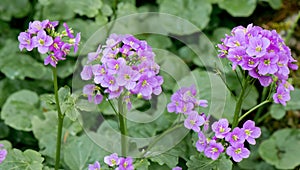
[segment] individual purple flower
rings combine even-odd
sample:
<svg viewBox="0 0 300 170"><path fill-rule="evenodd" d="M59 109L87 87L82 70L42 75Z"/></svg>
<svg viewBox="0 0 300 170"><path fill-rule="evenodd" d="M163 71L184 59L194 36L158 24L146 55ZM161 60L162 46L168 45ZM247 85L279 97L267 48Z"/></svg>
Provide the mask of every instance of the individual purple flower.
<svg viewBox="0 0 300 170"><path fill-rule="evenodd" d="M89 164L88 169L89 170L100 170L101 167L99 162L97 161L93 164Z"/></svg>
<svg viewBox="0 0 300 170"><path fill-rule="evenodd" d="M73 46L74 46L74 52L75 54L78 50L78 48L81 38L81 33L79 33L81 32L77 33L75 38Z"/></svg>
<svg viewBox="0 0 300 170"><path fill-rule="evenodd" d="M122 40L122 42L135 50L137 50L140 46L140 41L134 37L130 35L128 36Z"/></svg>
<svg viewBox="0 0 300 170"><path fill-rule="evenodd" d="M56 66L58 62L58 59L55 57L53 53L50 53L44 60L44 65L48 65L49 64L53 66L53 67L57 67Z"/></svg>
<svg viewBox="0 0 300 170"><path fill-rule="evenodd" d="M120 158L119 159L119 167L116 168L116 170L133 170L134 168L132 161L133 163L133 161L131 157L124 158L122 157Z"/></svg>
<svg viewBox="0 0 300 170"><path fill-rule="evenodd" d="M217 143L215 140L211 140L208 144L204 151L205 156L214 160L216 160L219 156L224 150L224 148L222 144L221 143Z"/></svg>
<svg viewBox="0 0 300 170"><path fill-rule="evenodd" d="M130 46L125 44L125 45L122 46L122 48L120 48L120 52L125 55L130 56L134 54L134 53L135 52L131 51L131 47Z"/></svg>
<svg viewBox="0 0 300 170"><path fill-rule="evenodd" d="M44 30L42 30L37 33L37 36L36 36L32 38L33 43L37 46L38 50L41 54L44 54L48 52L50 46L52 45L53 41L52 37L48 36Z"/></svg>
<svg viewBox="0 0 300 170"><path fill-rule="evenodd" d="M270 85L273 81L273 80L271 76L267 76L261 75L257 72L258 71L254 69L249 71L249 75L254 78L257 78L262 86L266 87Z"/></svg>
<svg viewBox="0 0 300 170"><path fill-rule="evenodd" d="M253 37L249 39L249 45L246 51L249 56L256 57L261 57L266 54L267 50L267 48L268 48L270 44L270 40L264 37L263 38L259 37Z"/></svg>
<svg viewBox="0 0 300 170"><path fill-rule="evenodd" d="M94 82L97 84L101 84L103 82L104 78L107 74L107 70L106 69L103 65L97 64L96 64L92 66L92 72L94 76Z"/></svg>
<svg viewBox="0 0 300 170"><path fill-rule="evenodd" d="M258 65L258 73L262 75L270 74L274 74L278 69L277 64L278 60L278 56L274 53L268 53L261 58L260 59L260 63Z"/></svg>
<svg viewBox="0 0 300 170"><path fill-rule="evenodd" d="M199 106L204 107L204 108L208 107L208 101L206 100L197 100L196 105Z"/></svg>
<svg viewBox="0 0 300 170"><path fill-rule="evenodd" d="M23 48L26 48L27 51L31 51L35 46L31 37L31 34L26 32L21 32L18 37L19 43L20 41L19 48L21 50L23 50Z"/></svg>
<svg viewBox="0 0 300 170"><path fill-rule="evenodd" d="M250 153L250 151L246 148L245 148L243 143L240 143L234 146L229 146L226 150L226 154L232 157L235 162L240 162L242 159L247 158L249 157Z"/></svg>
<svg viewBox="0 0 300 170"><path fill-rule="evenodd" d="M178 166L177 166L173 168L171 169L173 170L182 170L182 168Z"/></svg>
<svg viewBox="0 0 300 170"><path fill-rule="evenodd" d="M87 65L83 67L83 71L82 69L80 76L81 75L82 80L90 80L91 79L93 75L92 66L88 65Z"/></svg>
<svg viewBox="0 0 300 170"><path fill-rule="evenodd" d="M196 147L199 152L203 152L205 149L207 145L207 139L203 132L201 131L199 131L198 134L198 139L196 143Z"/></svg>
<svg viewBox="0 0 300 170"><path fill-rule="evenodd" d="M137 93L141 93L143 97L144 96L149 96L151 95L153 91L153 87L156 87L158 82L157 81L153 76L151 77L146 74L143 74L139 79L139 80L134 90L135 94L137 91Z"/></svg>
<svg viewBox="0 0 300 170"><path fill-rule="evenodd" d="M223 118L223 119L218 120L220 121L214 122L212 125L212 129L214 133L215 131L215 136L220 139L224 138L230 131L232 129L228 127L229 125L229 124L228 120Z"/></svg>
<svg viewBox="0 0 300 170"><path fill-rule="evenodd" d="M73 39L74 37L73 33L72 35L72 31L65 22L64 24L63 22L63 25L67 34L68 37Z"/></svg>
<svg viewBox="0 0 300 170"><path fill-rule="evenodd" d="M108 165L112 167L116 165L119 165L120 161L119 162L119 158L117 154L118 153L114 153L108 156L105 156L104 158L104 162Z"/></svg>
<svg viewBox="0 0 300 170"><path fill-rule="evenodd" d="M238 47L236 48L232 48L228 50L228 55L227 55L229 60L232 62L232 69L235 70L237 66L238 65L242 65L240 64L244 61L243 58L247 56L245 51L244 47Z"/></svg>
<svg viewBox="0 0 300 170"><path fill-rule="evenodd" d="M96 104L100 104L102 102L103 98L102 94L100 92L96 92L96 91L98 87L93 84L88 84L84 86L83 89L83 94L86 95L87 95L89 103L90 102L94 102Z"/></svg>
<svg viewBox="0 0 300 170"><path fill-rule="evenodd" d="M122 67L127 64L126 63L126 62L124 58L118 58L117 60L113 59L109 59L106 63L107 67L107 70L109 74L114 74L118 73L118 72L121 68Z"/></svg>
<svg viewBox="0 0 300 170"><path fill-rule="evenodd" d="M206 116L203 112L201 115L204 119L204 121L205 121L203 126L203 130L206 131L209 129L209 125L210 121L209 122L210 116L211 115Z"/></svg>
<svg viewBox="0 0 300 170"><path fill-rule="evenodd" d="M29 23L28 33L29 32L31 34L36 34L42 30L44 30L48 24L49 22L49 20L43 20L45 21L40 22L42 21L34 21Z"/></svg>
<svg viewBox="0 0 300 170"><path fill-rule="evenodd" d="M250 144L255 145L256 143L255 139L259 137L260 137L261 133L261 131L259 127L255 127L255 122L251 120L247 120L243 125L242 131L245 133L245 138L248 142Z"/></svg>
<svg viewBox="0 0 300 170"><path fill-rule="evenodd" d="M196 111L192 111L194 112L191 112L185 120L184 122L184 126L188 129L192 129L193 131L198 132L200 131L200 125L201 127L204 123L204 120L202 116L200 116Z"/></svg>
<svg viewBox="0 0 300 170"><path fill-rule="evenodd" d="M252 70L256 68L259 63L259 58L255 58L247 56L244 56L244 57L240 65L241 65L244 70Z"/></svg>
<svg viewBox="0 0 300 170"><path fill-rule="evenodd" d="M286 106L286 102L290 100L290 95L289 91L285 90L285 88L281 86L280 85L277 89L276 93L273 95L273 99L275 103L279 103L285 106Z"/></svg>
<svg viewBox="0 0 300 170"><path fill-rule="evenodd" d="M230 132L225 136L225 140L229 142L230 144L234 146L240 143L244 143L245 139L245 134L243 130L238 127L235 127L232 132Z"/></svg>
<svg viewBox="0 0 300 170"><path fill-rule="evenodd" d="M118 85L121 86L125 86L126 89L130 90L134 89L136 85L136 81L139 79L140 75L138 71L132 70L132 68L128 66L125 66L120 69L117 79L116 77L116 80Z"/></svg>
<svg viewBox="0 0 300 170"><path fill-rule="evenodd" d="M3 148L5 146L2 144L0 144L0 165L6 158L7 154L7 150Z"/></svg>
<svg viewBox="0 0 300 170"><path fill-rule="evenodd" d="M55 53L57 51L61 52L60 51L60 50L64 43L59 36L57 37L55 37L52 44L49 48L49 50L54 52Z"/></svg>
<svg viewBox="0 0 300 170"><path fill-rule="evenodd" d="M88 53L88 64L93 61L100 58L100 56L99 56L102 51L102 48L101 47L103 46L99 45L96 52L92 52Z"/></svg>
<svg viewBox="0 0 300 170"><path fill-rule="evenodd" d="M109 90L110 89L105 89L104 93L105 91L105 93L109 93L109 95L108 99L112 99L117 98L120 96L124 89L123 87L119 87L117 90L113 91Z"/></svg>
<svg viewBox="0 0 300 170"><path fill-rule="evenodd" d="M117 83L116 84L116 80L114 76L110 75L105 75L101 84L102 87L106 87L107 88L111 91L115 91L118 90L119 87Z"/></svg>

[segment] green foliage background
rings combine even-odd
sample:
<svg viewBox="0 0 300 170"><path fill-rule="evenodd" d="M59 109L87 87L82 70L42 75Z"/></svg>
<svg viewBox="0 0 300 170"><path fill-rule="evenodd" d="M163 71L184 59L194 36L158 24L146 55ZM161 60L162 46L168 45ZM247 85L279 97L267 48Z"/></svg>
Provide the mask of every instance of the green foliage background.
<svg viewBox="0 0 300 170"><path fill-rule="evenodd" d="M52 87L51 68L43 66L43 55L39 55L37 51L19 52L17 37L19 33L27 28L30 21L47 19L65 22L77 32L81 32L83 45L90 38L93 33L115 19L131 14L142 12L160 12L175 15L189 21L203 31L213 43L217 44L221 38L235 26L253 23L269 29L276 29L284 35L291 25L294 16L300 8L299 2L286 0L153 0L147 1L135 0L6 0L0 0L0 108L1 112L0 129L0 137L1 141L9 151L7 159L4 163L0 165L0 169L53 169L56 132L56 117ZM250 147L252 153L249 159L233 165L224 155L216 162L198 155L193 144L196 138L189 133L177 146L165 153L149 159L142 159L136 162L137 169L169 169L177 165L187 169L295 169L300 166L299 156L300 133L299 128L300 93L299 73L295 72L291 75L297 87L292 94L292 98L287 107L271 104L257 111L261 116L250 115L248 119L254 119L263 130L263 135L256 146ZM78 98L79 96L71 93L70 88L72 84L72 73L74 73L77 56L73 54L69 59L58 64L59 85L62 87L59 91L63 111L67 116L63 129L64 139L62 155L62 169L87 169L88 164L98 160L103 164L103 157L109 153L100 148L88 138L78 120L80 116L79 111L89 111L93 106L87 107L88 104ZM207 48L204 40L194 43L189 39L194 36L200 36L197 30L185 29L183 24L175 28L166 22L164 25L169 35L180 37L190 41L197 53L175 39L160 35L139 35L153 47L168 50L174 54L162 54L166 57L157 59L161 66L167 68L178 66L173 72L180 84L185 84L191 78L184 75L188 69L192 70L191 74L196 78L201 97L211 101L210 94L211 85L207 83L212 76L219 88L225 87L221 79L212 71L207 71L196 54L209 55L215 54ZM146 137L160 134L171 126L177 115L170 114L165 111L160 118L146 125L129 122L129 134L138 137ZM248 110L263 100L261 87L254 85L242 108ZM225 71L228 84L235 94L239 91L238 83L228 64L225 62ZM231 120L235 101L229 90L226 95L225 112L223 116ZM171 95L176 85L175 79L166 74L161 73L165 80L163 88L167 95ZM190 68L180 67L180 63L176 61L170 63L164 62L169 55L177 54ZM116 125L110 109L105 105L98 108L110 122L112 126ZM295 48L299 42L299 37L296 33L293 39L296 43L289 44L292 48L294 57L299 60L299 49ZM90 120L89 128L104 128L104 124L98 127ZM83 50L81 45L79 54L84 57L88 52ZM94 44L89 50L93 51L98 47ZM216 109L215 118L220 117ZM225 104L221 99L218 104ZM157 107L165 107L158 104Z"/></svg>

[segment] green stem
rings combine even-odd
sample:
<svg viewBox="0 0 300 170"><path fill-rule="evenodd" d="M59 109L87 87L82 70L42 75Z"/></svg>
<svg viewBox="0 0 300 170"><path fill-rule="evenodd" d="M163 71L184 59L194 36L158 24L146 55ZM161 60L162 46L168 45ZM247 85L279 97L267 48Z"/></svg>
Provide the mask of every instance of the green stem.
<svg viewBox="0 0 300 170"><path fill-rule="evenodd" d="M120 127L121 137L121 152L122 156L126 157L127 153L127 125L126 112L124 110L123 95L121 95L118 100L118 107L119 115L118 113Z"/></svg>
<svg viewBox="0 0 300 170"><path fill-rule="evenodd" d="M61 145L62 131L64 116L61 111L59 100L58 93L57 73L57 70L54 66L54 68L52 68L53 76L53 82L54 88L55 100L57 108L58 118L58 123L57 136L56 153L55 170L58 170L60 165L60 157Z"/></svg>
<svg viewBox="0 0 300 170"><path fill-rule="evenodd" d="M266 100L257 105L252 108L239 118L238 121L239 122L249 114L258 108L259 108L264 105L270 102L269 100Z"/></svg>
<svg viewBox="0 0 300 170"><path fill-rule="evenodd" d="M235 108L233 120L232 124L232 128L234 128L238 125L238 121L239 115L241 111L242 105L244 98L245 93L248 85L248 76L247 78L243 78L242 87L241 93L239 94L237 102Z"/></svg>

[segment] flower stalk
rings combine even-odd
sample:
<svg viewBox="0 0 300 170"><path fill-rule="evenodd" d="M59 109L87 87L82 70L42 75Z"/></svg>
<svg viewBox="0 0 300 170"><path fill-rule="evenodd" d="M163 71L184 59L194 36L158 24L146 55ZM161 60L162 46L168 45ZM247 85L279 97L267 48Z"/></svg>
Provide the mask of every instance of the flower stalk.
<svg viewBox="0 0 300 170"><path fill-rule="evenodd" d="M237 102L235 108L233 120L232 124L232 128L233 128L237 127L240 113L241 111L242 106L245 95L245 93L249 83L248 82L248 77L246 78L244 78L242 84L242 89L240 94L239 94Z"/></svg>
<svg viewBox="0 0 300 170"><path fill-rule="evenodd" d="M55 67L52 68L53 76L53 82L54 88L55 100L57 108L58 122L57 135L56 152L55 169L56 170L58 170L60 165L60 157L61 145L62 131L64 116L61 111L59 100L58 93L57 73L57 71L56 67Z"/></svg>
<svg viewBox="0 0 300 170"><path fill-rule="evenodd" d="M124 96L123 95L119 95L121 96L118 99L118 112L119 110L118 116L119 120L119 124L121 135L121 154L126 157L127 153L127 125L126 112L124 108L125 105L124 104L123 100Z"/></svg>

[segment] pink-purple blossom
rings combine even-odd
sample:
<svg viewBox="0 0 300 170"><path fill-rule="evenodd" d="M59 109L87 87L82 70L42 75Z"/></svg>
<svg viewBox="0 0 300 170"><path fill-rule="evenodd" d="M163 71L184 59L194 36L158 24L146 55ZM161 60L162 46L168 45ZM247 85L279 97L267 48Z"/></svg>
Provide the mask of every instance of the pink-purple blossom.
<svg viewBox="0 0 300 170"><path fill-rule="evenodd" d="M284 41L278 33L274 30L271 31L263 29L261 27L250 24L246 27L240 26L233 28L230 35L225 35L225 38L221 39L222 43L217 45L219 49L219 58L226 58L232 62L232 68L240 67L244 70L249 71L249 75L253 78L258 79L262 86L266 87L273 83L281 84L277 82L287 81L290 70L297 70L298 68L296 61L291 55L289 47L285 45ZM284 92L276 85L276 92L273 97L275 103L279 103L285 105L288 100L290 100L289 95L289 91Z"/></svg>
<svg viewBox="0 0 300 170"><path fill-rule="evenodd" d="M125 158L121 157L120 159L119 157L119 166L115 169L118 170L132 170L134 169L133 162L132 158L130 157Z"/></svg>
<svg viewBox="0 0 300 170"><path fill-rule="evenodd" d="M0 165L6 158L7 154L7 150L3 148L5 146L2 144L0 144Z"/></svg>
<svg viewBox="0 0 300 170"><path fill-rule="evenodd" d="M104 158L104 162L108 165L112 167L118 165L119 165L120 161L119 157L118 157L117 153L114 153L108 156L105 156Z"/></svg>
<svg viewBox="0 0 300 170"><path fill-rule="evenodd" d="M214 122L212 125L212 129L214 133L215 131L215 136L218 138L222 139L223 138L230 132L231 128L227 127L229 126L229 124L228 120L223 118L223 119L218 120L220 121Z"/></svg>
<svg viewBox="0 0 300 170"><path fill-rule="evenodd" d="M226 150L226 154L232 157L232 159L236 162L240 162L242 159L247 158L249 157L250 153L250 151L246 148L245 148L243 143L240 143L234 146L229 146Z"/></svg>
<svg viewBox="0 0 300 170"><path fill-rule="evenodd" d="M126 99L128 105L131 106L130 95L137 95L142 97L147 100L151 99L152 95L159 95L162 91L161 86L163 82L163 78L158 75L160 68L154 59L155 54L152 52L152 48L146 44L148 43L137 39L131 35L123 35L111 34L107 40L105 45L99 45L98 50L87 55L89 59L86 66L85 65L81 73L82 80L93 79L94 83L100 87L104 93L108 93L108 98L110 99L117 98L124 92L130 93ZM148 60L144 60L144 54L151 55ZM92 74L91 76L90 68L92 68Z"/></svg>
<svg viewBox="0 0 300 170"><path fill-rule="evenodd" d="M205 149L207 145L207 139L206 137L202 131L198 132L198 139L196 143L196 147L199 152L203 152Z"/></svg>
<svg viewBox="0 0 300 170"><path fill-rule="evenodd" d="M204 151L205 156L214 160L216 160L219 156L224 150L224 148L222 144L221 143L217 143L215 140L211 140L208 144Z"/></svg>
<svg viewBox="0 0 300 170"><path fill-rule="evenodd" d="M232 132L230 132L226 135L225 140L229 142L230 144L234 146L241 143L244 143L246 137L244 131L238 127L235 127Z"/></svg>
<svg viewBox="0 0 300 170"><path fill-rule="evenodd" d="M255 126L255 122L251 120L247 120L243 125L242 129L240 129L244 132L245 136L244 134L246 141L250 144L255 145L256 143L255 139L260 137L261 133L261 132L260 128Z"/></svg>
<svg viewBox="0 0 300 170"><path fill-rule="evenodd" d="M67 59L65 58L69 53L72 46L74 49L74 53L76 53L78 49L78 46L80 42L80 33L77 33L76 37L72 36L73 30L69 28L65 31L69 33L67 34L62 32L58 32L54 29L58 26L59 21L42 20L44 21L34 21L29 23L29 28L25 32L21 32L18 37L19 43L20 41L19 48L21 50L25 48L28 51L30 51L37 47L38 52L42 54L48 54L44 61L44 66L49 64L55 68L58 62L58 61ZM64 38L69 35L71 37Z"/></svg>
<svg viewBox="0 0 300 170"><path fill-rule="evenodd" d="M101 167L99 162L97 161L96 160L94 164L89 164L88 169L89 170L100 170Z"/></svg>
<svg viewBox="0 0 300 170"><path fill-rule="evenodd" d="M200 131L200 125L201 127L204 123L205 122L203 117L199 115L196 111L192 111L194 112L191 112L185 120L184 122L184 126L188 129L192 129L193 131L198 132Z"/></svg>

